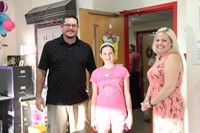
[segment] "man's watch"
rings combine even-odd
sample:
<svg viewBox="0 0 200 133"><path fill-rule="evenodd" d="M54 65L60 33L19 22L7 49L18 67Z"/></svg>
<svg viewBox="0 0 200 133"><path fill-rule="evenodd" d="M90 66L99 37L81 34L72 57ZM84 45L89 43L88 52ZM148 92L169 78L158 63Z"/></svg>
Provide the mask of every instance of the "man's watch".
<svg viewBox="0 0 200 133"><path fill-rule="evenodd" d="M88 86L87 86L85 91L88 93L90 91L90 87Z"/></svg>

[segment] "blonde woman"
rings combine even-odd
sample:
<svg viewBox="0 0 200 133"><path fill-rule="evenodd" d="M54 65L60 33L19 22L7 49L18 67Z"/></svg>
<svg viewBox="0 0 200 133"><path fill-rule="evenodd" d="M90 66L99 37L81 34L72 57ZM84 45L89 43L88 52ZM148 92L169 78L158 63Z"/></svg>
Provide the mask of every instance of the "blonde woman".
<svg viewBox="0 0 200 133"><path fill-rule="evenodd" d="M183 98L181 94L181 88L183 73L183 65L181 57L178 49L178 45L176 37L173 31L169 28L164 27L159 29L156 34L154 39L153 46L153 50L156 54L156 60L154 64L147 73L148 78L150 83L145 100L141 103L141 107L142 111L144 111L150 108L153 108L153 133L184 133L184 103Z"/></svg>

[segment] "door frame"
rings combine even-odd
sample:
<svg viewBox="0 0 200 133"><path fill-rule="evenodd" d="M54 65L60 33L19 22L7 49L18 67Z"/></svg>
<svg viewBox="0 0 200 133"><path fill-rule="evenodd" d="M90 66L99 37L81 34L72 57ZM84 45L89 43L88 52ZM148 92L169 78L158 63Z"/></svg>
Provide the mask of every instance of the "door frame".
<svg viewBox="0 0 200 133"><path fill-rule="evenodd" d="M153 6L152 6L141 8L130 10L126 10L119 13L124 15L124 36L125 52L124 50L125 54L125 67L128 68L129 64L129 32L128 19L129 15L137 14L140 13L140 14L149 13L165 10L172 9L173 11L173 29L176 35L177 33L177 2L170 2L172 3L161 4ZM138 52L140 52L139 50Z"/></svg>

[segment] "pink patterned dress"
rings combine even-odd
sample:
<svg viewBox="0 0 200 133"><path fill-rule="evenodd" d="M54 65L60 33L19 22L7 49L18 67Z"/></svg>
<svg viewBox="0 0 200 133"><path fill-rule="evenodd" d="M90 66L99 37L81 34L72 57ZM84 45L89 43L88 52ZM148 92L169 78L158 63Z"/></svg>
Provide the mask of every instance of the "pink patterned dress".
<svg viewBox="0 0 200 133"><path fill-rule="evenodd" d="M182 81L183 71L180 71L176 86L173 92L165 99L153 106L153 133L184 133L184 103L183 98L181 94L181 90L180 85L181 87ZM158 58L152 67L151 67L147 73L151 89L150 95L150 99L156 96L162 88L164 86L165 82L164 75L165 75L164 71L165 63L166 60L170 54L179 54L177 53L172 52L159 59Z"/></svg>

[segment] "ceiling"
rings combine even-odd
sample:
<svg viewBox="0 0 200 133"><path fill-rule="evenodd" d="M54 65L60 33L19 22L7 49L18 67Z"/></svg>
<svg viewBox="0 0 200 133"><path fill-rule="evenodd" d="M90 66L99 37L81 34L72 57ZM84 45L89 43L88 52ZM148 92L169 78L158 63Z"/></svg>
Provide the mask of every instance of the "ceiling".
<svg viewBox="0 0 200 133"><path fill-rule="evenodd" d="M166 10L155 12L142 14L138 14L130 15L129 17L129 21L132 25L135 24L147 23L149 22L160 21L169 20L173 18L173 10L171 9L167 10Z"/></svg>

